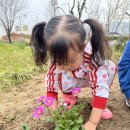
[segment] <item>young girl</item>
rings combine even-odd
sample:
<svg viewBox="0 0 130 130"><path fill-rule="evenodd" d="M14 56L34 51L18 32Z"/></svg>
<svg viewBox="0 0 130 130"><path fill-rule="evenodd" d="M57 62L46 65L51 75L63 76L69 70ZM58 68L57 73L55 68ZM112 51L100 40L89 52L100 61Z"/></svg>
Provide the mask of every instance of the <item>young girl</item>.
<svg viewBox="0 0 130 130"><path fill-rule="evenodd" d="M120 61L118 65L118 74L120 86L122 91L125 95L126 100L126 104L129 108L130 106L130 40L126 45L124 52Z"/></svg>
<svg viewBox="0 0 130 130"><path fill-rule="evenodd" d="M53 106L55 109L58 105L58 88L62 91L64 101L69 102L71 108L76 102L76 98L72 94L72 89L76 87L83 87L87 83L88 79L92 89L92 98L91 103L92 109L91 114L89 120L84 124L85 130L95 130L99 122L100 118L108 119L112 118L112 113L107 107L107 101L109 94L109 89L114 77L116 67L111 61L105 60L107 57L106 53L109 48L105 35L101 26L97 21L91 19L87 19L82 22L77 18L71 15L67 15L65 16L58 16L54 17L46 24L45 22L37 24L33 29L31 42L33 47L34 53L35 61L37 65L41 65L46 62L48 53L51 61L51 63L46 77L47 95L48 97L52 97L57 100ZM92 31L91 34L91 38L90 42L86 42L86 32L83 24L89 24Z"/></svg>

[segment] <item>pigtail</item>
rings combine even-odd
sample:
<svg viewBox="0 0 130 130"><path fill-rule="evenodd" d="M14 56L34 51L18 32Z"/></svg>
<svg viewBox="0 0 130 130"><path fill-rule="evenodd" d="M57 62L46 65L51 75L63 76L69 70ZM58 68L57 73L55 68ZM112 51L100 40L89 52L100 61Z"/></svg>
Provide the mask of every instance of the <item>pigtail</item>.
<svg viewBox="0 0 130 130"><path fill-rule="evenodd" d="M40 23L39 23L35 25L32 31L31 44L32 48L35 61L36 65L41 66L41 65L46 63L47 51L47 47L46 42L44 38L44 30L46 23L44 22Z"/></svg>
<svg viewBox="0 0 130 130"><path fill-rule="evenodd" d="M108 53L109 47L106 35L105 34L102 27L101 27L100 23L99 23L95 20L91 19L87 19L83 21L85 22L83 23L85 23L89 24L92 31L91 39L92 51L92 58L97 65L100 66L102 65L104 60L109 58L109 54Z"/></svg>

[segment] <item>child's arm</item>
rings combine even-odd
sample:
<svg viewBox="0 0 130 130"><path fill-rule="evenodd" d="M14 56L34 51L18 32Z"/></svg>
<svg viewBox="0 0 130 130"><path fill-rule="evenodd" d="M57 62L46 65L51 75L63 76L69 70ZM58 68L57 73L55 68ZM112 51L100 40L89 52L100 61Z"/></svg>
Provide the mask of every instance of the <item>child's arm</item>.
<svg viewBox="0 0 130 130"><path fill-rule="evenodd" d="M86 122L84 126L85 130L96 130L96 128L100 120L102 112L103 112L103 110L98 108L93 107L91 113L89 120Z"/></svg>
<svg viewBox="0 0 130 130"><path fill-rule="evenodd" d="M58 76L60 76L59 73L56 72L56 66L54 65L50 65L49 69L45 78L45 85L47 89L46 94L47 97L51 97L55 99L55 102L52 107L55 108L58 106L58 90L60 83L60 79L62 79Z"/></svg>
<svg viewBox="0 0 130 130"><path fill-rule="evenodd" d="M129 98L130 96L130 41L128 41L128 43L126 45L123 53L119 63L118 64L118 75L120 86L121 89L124 94L125 94L126 98Z"/></svg>

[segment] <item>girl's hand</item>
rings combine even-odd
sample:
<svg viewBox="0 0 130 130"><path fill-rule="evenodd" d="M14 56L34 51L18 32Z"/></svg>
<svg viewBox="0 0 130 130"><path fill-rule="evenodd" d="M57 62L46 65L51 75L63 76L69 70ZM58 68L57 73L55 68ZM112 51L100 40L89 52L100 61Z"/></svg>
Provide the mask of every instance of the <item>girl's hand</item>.
<svg viewBox="0 0 130 130"><path fill-rule="evenodd" d="M58 108L58 101L56 100L53 104L50 109L55 110Z"/></svg>
<svg viewBox="0 0 130 130"><path fill-rule="evenodd" d="M89 121L87 121L84 125L85 130L96 130L97 124L93 122Z"/></svg>
<svg viewBox="0 0 130 130"><path fill-rule="evenodd" d="M91 113L89 120L84 124L84 126L85 130L96 130L96 128L100 120L102 112L103 112L103 110L98 108L93 107Z"/></svg>

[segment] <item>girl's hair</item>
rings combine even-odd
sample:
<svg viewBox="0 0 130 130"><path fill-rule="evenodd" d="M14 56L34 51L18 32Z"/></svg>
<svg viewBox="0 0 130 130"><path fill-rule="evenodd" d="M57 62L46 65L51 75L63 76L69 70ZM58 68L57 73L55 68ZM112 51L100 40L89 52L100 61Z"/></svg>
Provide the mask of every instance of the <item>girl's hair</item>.
<svg viewBox="0 0 130 130"><path fill-rule="evenodd" d="M46 23L44 22L40 23L39 23L35 25L32 31L31 43L32 48L33 52L36 65L40 65L44 63L46 63L47 51L46 40L45 42L44 35L44 30Z"/></svg>
<svg viewBox="0 0 130 130"><path fill-rule="evenodd" d="M41 65L44 63L46 63L47 51L49 51L50 56L52 63L61 65L62 64L67 64L68 51L70 47L74 49L75 51L79 51L80 52L84 50L85 44L86 32L83 24L84 23L74 16L70 15L65 15L67 16L57 16L52 18L46 25L45 22L37 24L33 29L32 34L31 43L33 47L33 52L35 60L35 62L37 65ZM105 33L104 33L102 28L100 24L96 21L92 19L88 19L84 20L84 22L90 25L92 32L91 40L92 50L92 54L91 59L95 61L95 63L99 66L103 63L102 61L107 58L106 57L105 53L107 46L108 48L108 43L106 39Z"/></svg>
<svg viewBox="0 0 130 130"><path fill-rule="evenodd" d="M110 53L111 49L108 43L108 41L105 33L100 23L97 21L93 19L87 19L83 21L85 22L83 23L87 23L90 27L92 31L91 40L90 38L92 49L92 54L91 59L93 59L95 63L99 66L103 64L103 62L105 59L109 59L110 57Z"/></svg>

